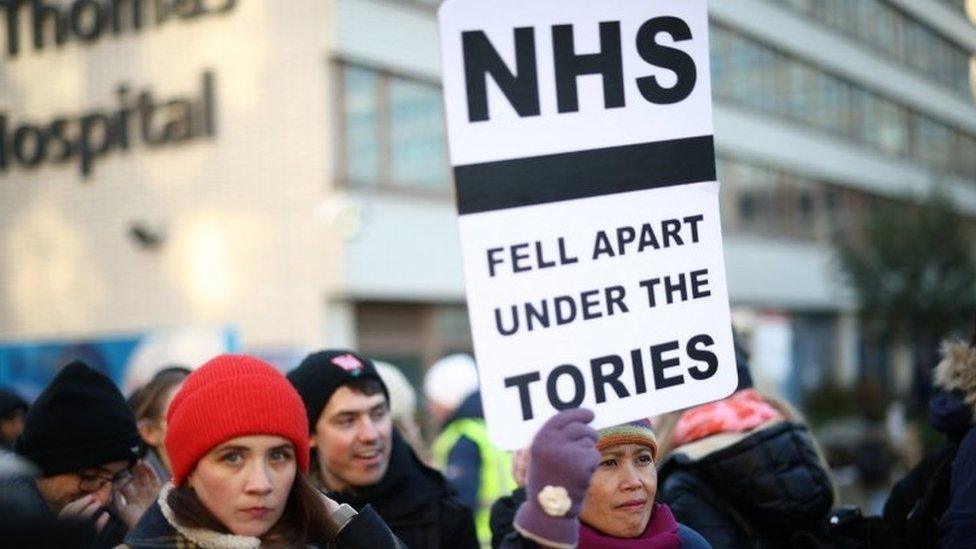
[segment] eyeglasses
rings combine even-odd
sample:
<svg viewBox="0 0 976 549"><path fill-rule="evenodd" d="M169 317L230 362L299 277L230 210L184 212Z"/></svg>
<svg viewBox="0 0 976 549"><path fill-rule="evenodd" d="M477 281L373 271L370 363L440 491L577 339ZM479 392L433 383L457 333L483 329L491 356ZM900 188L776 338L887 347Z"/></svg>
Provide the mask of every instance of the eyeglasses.
<svg viewBox="0 0 976 549"><path fill-rule="evenodd" d="M116 488L123 486L132 480L133 476L130 469L125 469L111 476L105 476L82 472L77 473L79 478L78 489L83 492L88 493L96 492L102 489L105 485L110 483Z"/></svg>

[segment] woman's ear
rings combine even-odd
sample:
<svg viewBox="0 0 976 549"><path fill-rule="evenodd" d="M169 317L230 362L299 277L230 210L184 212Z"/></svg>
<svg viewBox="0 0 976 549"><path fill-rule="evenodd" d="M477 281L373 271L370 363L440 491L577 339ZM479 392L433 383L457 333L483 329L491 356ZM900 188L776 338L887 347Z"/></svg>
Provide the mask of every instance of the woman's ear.
<svg viewBox="0 0 976 549"><path fill-rule="evenodd" d="M146 444L155 447L162 445L162 432L157 422L151 419L142 419L138 421L137 426L140 436Z"/></svg>

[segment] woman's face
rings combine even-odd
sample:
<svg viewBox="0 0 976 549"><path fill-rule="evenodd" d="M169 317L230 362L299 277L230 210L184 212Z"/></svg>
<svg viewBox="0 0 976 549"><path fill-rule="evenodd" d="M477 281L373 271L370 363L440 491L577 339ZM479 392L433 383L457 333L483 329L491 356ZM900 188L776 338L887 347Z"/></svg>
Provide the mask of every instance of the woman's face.
<svg viewBox="0 0 976 549"><path fill-rule="evenodd" d="M283 515L297 471L297 463L293 444L285 438L268 435L251 435L231 439L215 447L199 461L187 481L205 507L233 534L260 537L272 528Z"/></svg>
<svg viewBox="0 0 976 549"><path fill-rule="evenodd" d="M167 470L171 470L171 465L168 454L166 451L164 443L167 432L167 428L166 413L176 394L182 386L182 382L175 385L171 388L163 401L162 412L158 421L156 422L158 430L158 438L156 444L153 445L163 462Z"/></svg>
<svg viewBox="0 0 976 549"><path fill-rule="evenodd" d="M167 430L166 413L176 394L182 386L182 382L169 388L163 396L160 405L160 410L156 419L144 418L139 420L138 427L140 435L145 443L155 449L162 459L168 470L170 465L164 446Z"/></svg>
<svg viewBox="0 0 976 549"><path fill-rule="evenodd" d="M608 447L602 451L601 461L593 476L580 513L581 520L591 527L611 536L622 538L635 538L643 533L651 516L657 485L656 471L651 450L646 446L630 443Z"/></svg>

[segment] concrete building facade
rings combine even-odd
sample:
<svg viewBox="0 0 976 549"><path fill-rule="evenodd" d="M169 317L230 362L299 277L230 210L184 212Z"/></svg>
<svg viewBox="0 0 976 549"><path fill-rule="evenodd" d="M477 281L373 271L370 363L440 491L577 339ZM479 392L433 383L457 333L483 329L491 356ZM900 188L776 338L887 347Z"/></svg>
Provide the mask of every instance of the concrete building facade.
<svg viewBox="0 0 976 549"><path fill-rule="evenodd" d="M0 341L15 346L25 342L90 340L173 327L228 326L242 349L277 357L283 366L308 349L346 345L402 365L416 379L425 366L444 353L469 349L463 280L440 94L436 0L204 0L185 2L47 0L38 14L28 3L16 10L17 52L8 35L0 72ZM962 215L976 220L976 106L973 98L976 6L961 0L710 0L712 76L728 276L735 317L749 339L759 370L790 391L810 390L829 376L851 383L866 366L853 298L842 282L832 257L830 235L837 226L856 224L873 200L915 201L937 188L952 195Z"/></svg>

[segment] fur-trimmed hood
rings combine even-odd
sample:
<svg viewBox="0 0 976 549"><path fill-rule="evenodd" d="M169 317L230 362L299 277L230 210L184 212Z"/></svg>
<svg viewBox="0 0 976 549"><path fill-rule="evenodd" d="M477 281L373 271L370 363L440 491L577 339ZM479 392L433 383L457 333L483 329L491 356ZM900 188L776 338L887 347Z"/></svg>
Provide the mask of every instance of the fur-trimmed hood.
<svg viewBox="0 0 976 549"><path fill-rule="evenodd" d="M937 387L948 392L957 391L962 393L966 403L974 410L976 416L976 349L959 340L944 341L941 347L942 359L936 367L933 374L933 384Z"/></svg>

